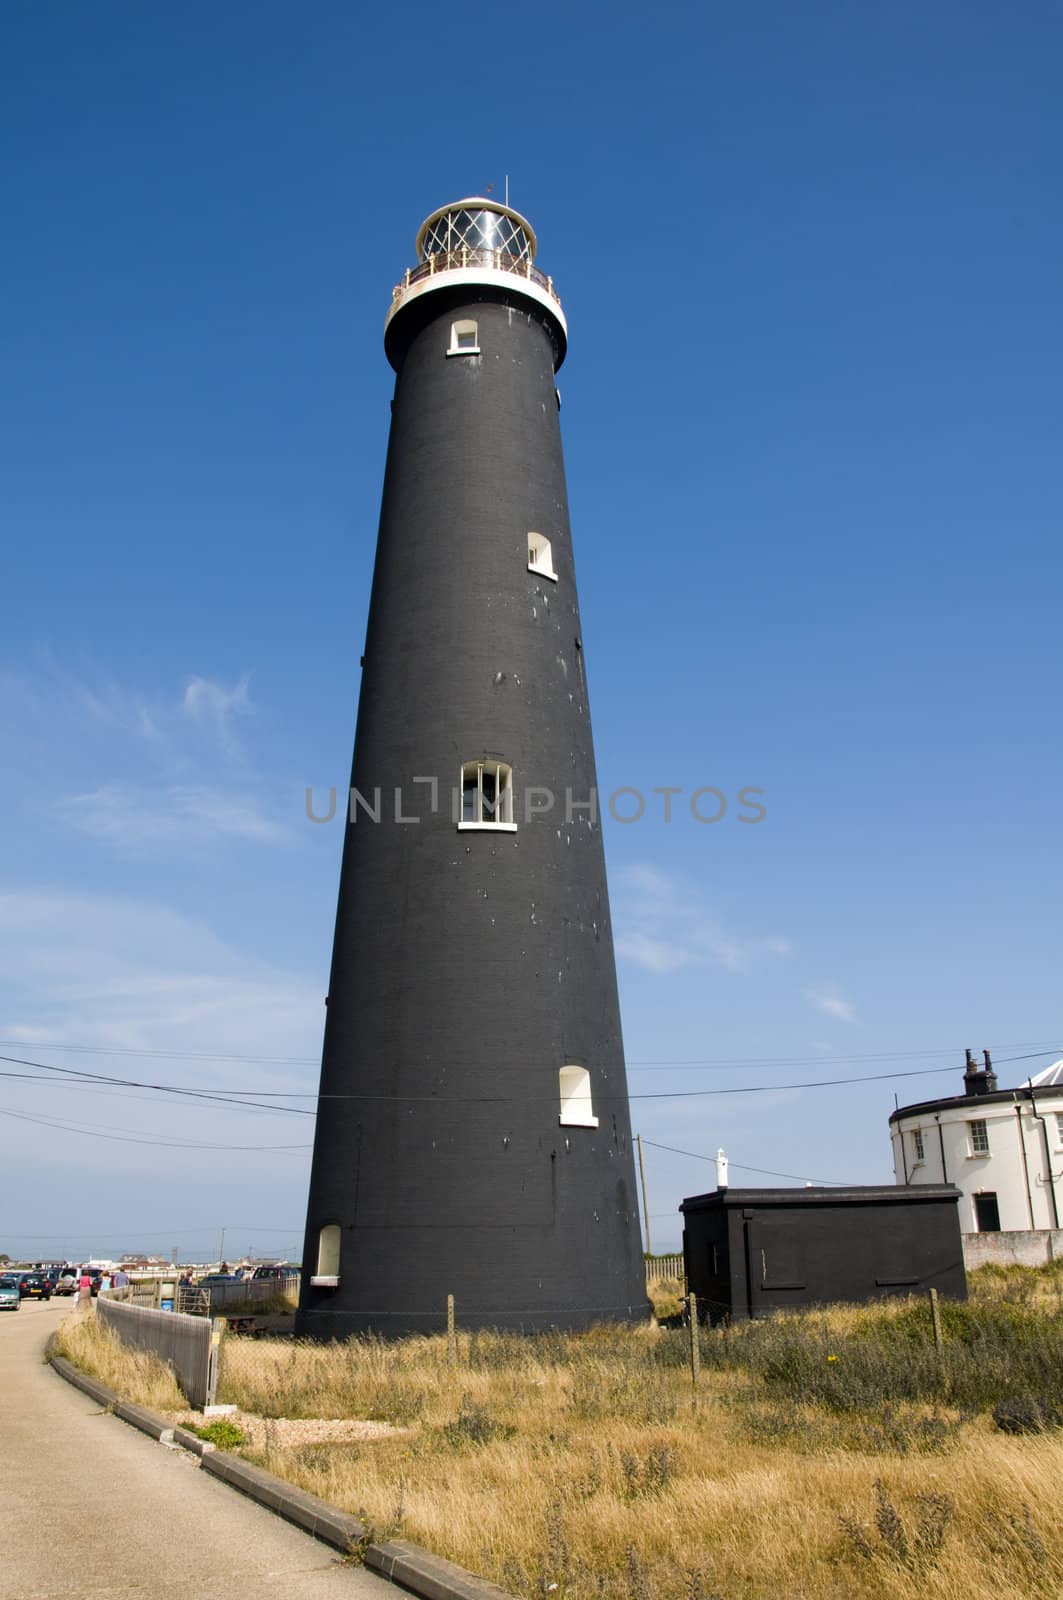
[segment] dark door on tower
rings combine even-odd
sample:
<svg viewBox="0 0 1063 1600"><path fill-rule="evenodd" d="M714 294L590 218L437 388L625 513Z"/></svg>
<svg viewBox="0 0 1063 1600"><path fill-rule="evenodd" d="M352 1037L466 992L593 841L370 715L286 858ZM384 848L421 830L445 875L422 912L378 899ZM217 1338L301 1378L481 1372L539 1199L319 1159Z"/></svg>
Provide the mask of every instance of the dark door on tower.
<svg viewBox="0 0 1063 1600"><path fill-rule="evenodd" d="M981 1232L995 1232L1000 1230L999 1207L996 1193L988 1192L974 1195L974 1200L977 1230Z"/></svg>

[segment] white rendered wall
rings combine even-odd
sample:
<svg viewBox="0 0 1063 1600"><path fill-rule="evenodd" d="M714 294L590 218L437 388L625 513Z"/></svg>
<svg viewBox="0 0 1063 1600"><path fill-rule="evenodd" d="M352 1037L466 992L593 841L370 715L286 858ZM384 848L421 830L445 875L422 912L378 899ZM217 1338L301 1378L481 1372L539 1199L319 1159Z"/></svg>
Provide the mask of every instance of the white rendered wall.
<svg viewBox="0 0 1063 1600"><path fill-rule="evenodd" d="M996 1193L1001 1231L1058 1228L1048 1184L1054 1180L1056 1203L1063 1222L1063 1145L1055 1112L1063 1112L1063 1091L1046 1090L1037 1094L1037 1110L1047 1125L1051 1166L1047 1163L1042 1123L1032 1114L1029 1101L1009 1103L974 1096L956 1100L954 1105L922 1114L905 1115L891 1126L895 1180L899 1184L954 1183L961 1191L959 1214L961 1233L978 1233L973 1195L980 1192ZM974 1154L969 1124L975 1120L985 1121L990 1153ZM912 1134L917 1128L922 1134L924 1159L917 1160ZM899 1140L904 1137L903 1159Z"/></svg>

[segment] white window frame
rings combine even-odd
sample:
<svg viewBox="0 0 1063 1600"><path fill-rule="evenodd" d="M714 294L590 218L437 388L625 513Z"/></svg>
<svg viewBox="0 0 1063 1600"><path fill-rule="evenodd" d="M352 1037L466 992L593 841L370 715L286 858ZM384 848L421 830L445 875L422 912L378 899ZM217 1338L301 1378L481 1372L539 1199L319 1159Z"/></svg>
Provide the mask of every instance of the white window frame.
<svg viewBox="0 0 1063 1600"><path fill-rule="evenodd" d="M310 1277L311 1285L317 1287L337 1287L340 1280L339 1271L340 1267L341 1231L340 1224L330 1223L322 1226L319 1232L317 1260L317 1271Z"/></svg>
<svg viewBox="0 0 1063 1600"><path fill-rule="evenodd" d="M912 1137L915 1160L915 1164L922 1164L925 1160L925 1151L923 1133L922 1128L916 1128L912 1130Z"/></svg>
<svg viewBox="0 0 1063 1600"><path fill-rule="evenodd" d="M559 1084L561 1100L559 1122L561 1126L578 1126L594 1128L599 1127L599 1119L593 1113L590 1076L588 1069L575 1065L566 1065L559 1069Z"/></svg>
<svg viewBox="0 0 1063 1600"><path fill-rule="evenodd" d="M516 832L517 825L514 820L512 767L498 760L479 759L463 763L457 798L459 831L496 831ZM476 799L474 805L477 816L471 820L465 818L465 793L467 780L475 771ZM494 811L491 815L492 803L484 797L484 774L494 776L496 783Z"/></svg>
<svg viewBox="0 0 1063 1600"><path fill-rule="evenodd" d="M1055 1112L1056 1121L1057 1143L1063 1147L1063 1112Z"/></svg>
<svg viewBox="0 0 1063 1600"><path fill-rule="evenodd" d="M471 319L459 319L451 324L451 332L450 345L446 353L448 357L457 356L479 355L481 353L478 341L478 323ZM472 338L472 344L461 344L460 340L463 336L467 337L471 332Z"/></svg>
<svg viewBox="0 0 1063 1600"><path fill-rule="evenodd" d="M968 1125L971 1143L971 1157L984 1158L990 1154L988 1127L986 1119L972 1119ZM984 1141L984 1148L981 1147L980 1141Z"/></svg>
<svg viewBox="0 0 1063 1600"><path fill-rule="evenodd" d="M528 531L528 570L557 583L558 577L553 568L551 541L538 532Z"/></svg>

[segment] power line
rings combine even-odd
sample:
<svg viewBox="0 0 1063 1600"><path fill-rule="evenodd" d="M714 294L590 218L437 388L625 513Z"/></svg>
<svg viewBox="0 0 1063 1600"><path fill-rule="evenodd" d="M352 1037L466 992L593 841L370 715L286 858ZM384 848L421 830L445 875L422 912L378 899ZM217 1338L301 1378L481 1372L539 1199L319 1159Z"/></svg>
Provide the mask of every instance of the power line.
<svg viewBox="0 0 1063 1600"><path fill-rule="evenodd" d="M202 1142L180 1139L162 1139L139 1136L127 1132L99 1131L97 1127L41 1117L7 1108L0 1108L0 1115L54 1129L107 1140L148 1146L192 1150L276 1152L301 1151L311 1149L313 1145L235 1145Z"/></svg>
<svg viewBox="0 0 1063 1600"><path fill-rule="evenodd" d="M625 1063L630 1070L669 1070L687 1068L722 1070L739 1067L797 1066L838 1062L870 1062L880 1060L914 1060L956 1055L956 1046L857 1053L705 1058L631 1058ZM138 1057L173 1060L212 1061L253 1064L320 1066L320 1057L254 1055L228 1052L189 1052L144 1048L100 1046L78 1043L34 1041L39 1048L118 1057ZM998 1064L1061 1051L1059 1045L1032 1050L1030 1055L998 1058ZM26 1041L0 1038L0 1047L25 1047ZM1015 1041L1011 1048L1022 1049L1045 1043L1041 1041ZM441 1065L460 1065L460 1057ZM517 1065L507 1070L524 1071L526 1067Z"/></svg>
<svg viewBox="0 0 1063 1600"><path fill-rule="evenodd" d="M44 1234L15 1233L9 1236L14 1239L44 1242L59 1239L88 1239L97 1240L125 1238L135 1231L139 1237L146 1238L157 1237L170 1239L175 1236L208 1233L217 1237L218 1225L213 1223L204 1225L180 1226L146 1230L133 1225L120 1231L89 1228L74 1232L67 1230L62 1233ZM303 1236L305 1229L249 1223L224 1224L226 1232L246 1230L261 1237L280 1234Z"/></svg>
<svg viewBox="0 0 1063 1600"><path fill-rule="evenodd" d="M779 1177L788 1178L798 1182L821 1184L827 1186L848 1186L840 1180L829 1180L764 1169L733 1161L728 1158L728 1164L741 1170ZM715 1162L715 1158L700 1152L693 1152L661 1144L644 1137L642 1142L648 1146L702 1161Z"/></svg>
<svg viewBox="0 0 1063 1600"><path fill-rule="evenodd" d="M16 1065L35 1067L43 1072L57 1074L77 1085L86 1082L109 1086L144 1088L162 1093L289 1114L315 1116L312 1109L289 1106L269 1105L246 1097L263 1094L274 1098L404 1104L421 1103L438 1105L535 1103L545 1097L536 1095L400 1095L357 1093L310 1093L299 1091L237 1090L198 1091L179 1086L88 1073L81 1069L67 1069L25 1058L0 1056L0 1060ZM780 1093L946 1074L957 1070L953 1066L859 1075L789 1083L728 1086L723 1088L610 1094L599 1089L597 1097L601 1102L687 1099L739 1095ZM1001 1060L999 1064L1053 1054L1055 1048ZM30 1074L0 1073L0 1076L39 1082L54 1081Z"/></svg>
<svg viewBox="0 0 1063 1600"><path fill-rule="evenodd" d="M89 1080L106 1085L147 1088L158 1092L239 1105L257 1106L281 1112L311 1116L316 1113L308 1109L286 1106L262 1106L262 1102L243 1098L254 1094L264 1094L282 1098L312 1098L319 1101L350 1101L363 1103L492 1104L535 1103L545 1097L536 1095L402 1095L343 1092L313 1094L291 1091L234 1090L196 1091L174 1085L156 1084L66 1069L24 1059L0 1056L0 1060L39 1068L44 1071L63 1075L78 1083ZM730 1086L724 1088L610 1094L599 1089L596 1098L604 1102L619 1100L668 1100L783 1092L942 1074L956 1070L951 1066L792 1083ZM42 1082L47 1080L23 1074L0 1074Z"/></svg>
<svg viewBox="0 0 1063 1600"><path fill-rule="evenodd" d="M243 1099L245 1095L275 1092L269 1091L198 1091L179 1086L152 1083L106 1075L89 1073L81 1069L68 1069L30 1059L0 1055L0 1060L16 1065L33 1067L42 1071L59 1075L78 1083L87 1081L113 1086L143 1088L203 1100L246 1105L265 1110L312 1116L314 1112L303 1108L271 1106L255 1100ZM5 1076L26 1076L21 1074L1 1074Z"/></svg>
<svg viewBox="0 0 1063 1600"><path fill-rule="evenodd" d="M320 1058L309 1058L297 1056L274 1056L213 1052L191 1052L144 1048L122 1047L33 1040L37 1047L70 1052L122 1057L126 1056L178 1060L224 1061L244 1063L288 1065L320 1065ZM0 1045L12 1048L25 1047L28 1041L19 1039L0 1039Z"/></svg>

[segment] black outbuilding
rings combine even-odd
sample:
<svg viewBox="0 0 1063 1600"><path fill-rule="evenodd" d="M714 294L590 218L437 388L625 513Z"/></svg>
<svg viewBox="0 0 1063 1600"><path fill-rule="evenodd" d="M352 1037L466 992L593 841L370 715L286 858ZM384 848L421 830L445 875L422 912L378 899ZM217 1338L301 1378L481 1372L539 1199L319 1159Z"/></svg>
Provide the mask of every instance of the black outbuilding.
<svg viewBox="0 0 1063 1600"><path fill-rule="evenodd" d="M958 1212L959 1190L953 1185L877 1186L740 1189L726 1188L682 1201L687 1282L711 1321L757 1318L779 1310L833 1302L861 1302L936 1288L942 1296L962 1300L967 1294Z"/></svg>

